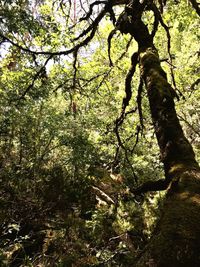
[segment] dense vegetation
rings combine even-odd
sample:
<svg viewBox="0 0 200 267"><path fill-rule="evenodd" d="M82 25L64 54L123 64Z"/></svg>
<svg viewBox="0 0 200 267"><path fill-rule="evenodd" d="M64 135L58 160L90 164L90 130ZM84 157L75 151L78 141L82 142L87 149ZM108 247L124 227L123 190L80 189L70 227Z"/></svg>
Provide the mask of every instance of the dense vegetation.
<svg viewBox="0 0 200 267"><path fill-rule="evenodd" d="M158 146L156 139L157 134L149 105L149 96L145 88L145 77L141 75L141 65L138 61L141 43L122 23L124 4L131 9L137 1L120 1L10 0L0 0L0 49L1 53L0 70L0 204L0 266L64 266L68 267L88 266L123 267L136 266L138 259L145 253L147 245L156 231L156 224L166 207L166 192L153 188L153 181L164 180L167 172L166 163L163 159L164 152ZM200 159L200 96L199 85L200 81L199 50L200 29L199 24L199 5L195 0L142 1L138 5L143 7L140 19L152 33L155 46L158 50L162 67L172 85L177 115L187 139L194 149L198 163ZM151 257L147 257L146 266L159 266ZM180 253L180 265L171 264L170 267L189 266L188 262L182 262Z"/></svg>

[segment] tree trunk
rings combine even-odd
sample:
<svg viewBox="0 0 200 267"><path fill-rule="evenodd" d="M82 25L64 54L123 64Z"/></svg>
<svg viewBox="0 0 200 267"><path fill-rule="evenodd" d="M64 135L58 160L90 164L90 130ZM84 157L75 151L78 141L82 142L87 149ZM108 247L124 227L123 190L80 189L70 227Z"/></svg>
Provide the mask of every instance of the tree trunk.
<svg viewBox="0 0 200 267"><path fill-rule="evenodd" d="M163 209L163 214L152 237L136 265L136 267L143 267L147 266L152 267L200 267L200 225L199 221L200 213L200 171L191 169L188 167L187 169L179 172L178 177L180 179L177 188L169 188Z"/></svg>
<svg viewBox="0 0 200 267"><path fill-rule="evenodd" d="M122 33L130 33L138 43L139 51L139 61L141 74L146 86L150 107L152 119L160 151L161 159L164 165L165 175L166 179L170 181L161 219L152 238L135 266L137 267L200 267L200 225L199 221L200 217L200 169L195 159L195 155L191 145L185 137L177 116L174 103L175 92L167 81L167 75L161 67L158 53L153 43L153 37L149 32L147 26L142 22L141 17L144 7L137 1L133 1L132 10L130 5L124 13L120 29Z"/></svg>
<svg viewBox="0 0 200 267"><path fill-rule="evenodd" d="M171 180L163 210L163 215L155 231L154 235L141 258L136 265L138 267L142 266L169 267L200 267L200 225L199 221L200 213L200 172L192 147L184 135L175 110L174 99L175 93L168 83L165 72L162 70L156 49L152 46L150 47L140 47L140 67L143 79L144 79L148 95L153 124L160 149L161 159L164 165L166 179Z"/></svg>

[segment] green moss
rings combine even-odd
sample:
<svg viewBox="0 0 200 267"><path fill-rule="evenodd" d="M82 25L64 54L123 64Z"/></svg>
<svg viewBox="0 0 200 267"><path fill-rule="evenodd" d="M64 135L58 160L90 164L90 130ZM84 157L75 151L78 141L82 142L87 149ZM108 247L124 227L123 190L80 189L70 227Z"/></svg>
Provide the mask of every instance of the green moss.
<svg viewBox="0 0 200 267"><path fill-rule="evenodd" d="M199 222L200 206L200 193L195 192L200 189L200 172L197 170L183 170L186 166L183 164L177 164L172 167L171 171L173 172L181 171L180 176L180 181L179 190L168 195L163 209L163 214L154 235L147 248L142 260L135 266L140 267L145 266L144 263L153 258L156 263L156 267L190 267L188 266L199 267L200 257L200 226Z"/></svg>
<svg viewBox="0 0 200 267"><path fill-rule="evenodd" d="M169 171L169 175L172 176L170 175L175 175L179 172L185 170L183 169L187 169L186 168L185 164L181 163L176 163L178 164L174 164L173 167L172 165Z"/></svg>

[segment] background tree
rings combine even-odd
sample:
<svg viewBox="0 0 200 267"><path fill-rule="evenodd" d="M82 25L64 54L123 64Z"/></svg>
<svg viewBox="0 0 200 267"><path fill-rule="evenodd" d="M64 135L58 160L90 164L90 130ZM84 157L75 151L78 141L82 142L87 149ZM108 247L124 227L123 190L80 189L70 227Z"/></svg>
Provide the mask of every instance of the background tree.
<svg viewBox="0 0 200 267"><path fill-rule="evenodd" d="M198 17L199 7L197 2L151 1L18 1L1 1L1 78L0 82L1 106L0 122L1 175L1 266L36 266L40 264L47 266L199 266L199 226L198 222L199 206L199 169L190 143L193 144L198 160L199 156L199 122L198 113L199 91L199 68L198 64L199 52L199 22ZM154 221L160 217L158 205L161 206L161 218L154 230ZM154 192L167 189L167 195ZM155 139L156 135L160 149L160 155ZM176 108L178 115L175 110L174 99L177 103ZM187 137L183 134L182 126Z"/></svg>

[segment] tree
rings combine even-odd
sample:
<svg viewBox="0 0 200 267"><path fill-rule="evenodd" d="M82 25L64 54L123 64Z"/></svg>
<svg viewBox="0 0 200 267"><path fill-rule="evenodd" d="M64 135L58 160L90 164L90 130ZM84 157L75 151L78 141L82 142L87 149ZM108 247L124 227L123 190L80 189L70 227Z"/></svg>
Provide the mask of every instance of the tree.
<svg viewBox="0 0 200 267"><path fill-rule="evenodd" d="M193 149L185 137L176 114L173 98L177 96L167 81L166 74L161 67L157 51L153 43L153 39L155 28L150 35L148 28L141 19L144 8L148 8L154 12L155 18L163 24L162 17L154 4L150 3L133 1L132 4L125 8L125 11L119 21L119 28L122 33L129 33L134 37L138 44L138 53L141 75L147 89L153 123L160 150L161 158L164 165L165 175L165 181L161 181L157 182L155 189L163 189L168 187L168 193L162 217L153 237L141 258L135 266L145 266L145 263L149 262L149 266L198 266L200 257L198 250L200 229L198 225L199 201L199 168L194 155Z"/></svg>
<svg viewBox="0 0 200 267"><path fill-rule="evenodd" d="M141 74L146 86L153 121L162 160L164 164L165 176L165 188L169 185L168 194L162 218L156 231L154 236L147 247L146 251L139 261L135 266L144 266L146 262L151 259L155 266L198 266L199 262L199 252L198 254L199 238L198 216L199 210L198 204L199 200L199 168L194 155L193 149L185 137L177 117L173 99L176 95L172 88L167 81L166 74L161 67L157 52L153 42L153 36L149 32L145 24L142 22L141 17L145 5L135 2L124 12L122 19L124 23L120 27L121 32L130 33L138 43L138 52ZM150 3L150 8L156 13L156 7ZM127 18L132 15L131 21L123 18ZM159 181L162 190L163 184ZM158 14L154 16L159 16L159 12Z"/></svg>
<svg viewBox="0 0 200 267"><path fill-rule="evenodd" d="M132 96L131 83L137 64L140 69L140 82L137 101L140 120L140 125L138 132L143 130L143 117L141 109L141 92L144 83L147 91L152 120L160 151L160 156L164 167L165 179L147 183L138 188L130 188L134 194L167 189L167 195L163 209L163 213L154 234L138 260L136 266L180 266L198 266L200 259L199 247L200 227L198 221L200 195L199 180L200 176L199 167L192 147L184 134L175 109L174 98L179 98L178 94L168 82L166 73L161 66L161 61L154 43L159 24L163 27L167 35L168 49L171 66L173 58L170 49L170 35L168 26L163 21L163 11L167 5L172 5L171 1L124 1L95 1L90 4L88 11L80 20L80 24L88 20L90 24L82 32L80 27L76 28L80 35L72 40L61 38L64 30L58 27L59 20L57 21L43 9L43 16L46 16L46 25L41 25L48 30L51 23L55 26L50 28L49 38L43 42L42 39L43 33L39 33L40 27L33 18L29 18L27 13L20 11L19 16L25 18L40 36L33 46L28 46L26 27L20 30L24 35L16 41L13 37L18 30L16 25L7 24L7 28L15 33L11 36L1 33L2 42L7 42L18 50L18 54L27 53L32 57L31 62L37 66L37 70L33 76L33 82L20 94L21 100L29 94L33 86L40 78L43 83L47 80L45 68L50 61L58 56L73 54L73 76L71 88L75 88L78 82L78 70L79 66L78 57L80 51L94 39L98 26L104 17L108 14L115 27L108 37L108 55L111 67L113 63L111 57L111 42L115 33L119 31L123 34L129 34L138 43L138 51L133 54L131 60L131 67L125 79L125 96L123 100L121 113L115 124L115 130L119 147L125 150L123 143L119 134L119 128L123 123L126 116L126 109L130 102ZM77 110L75 99L76 95L75 89L70 95L72 108L75 118ZM146 25L143 20L149 13L154 15L152 25ZM16 64L12 64L15 59L12 51L8 69L16 68ZM199 15L199 4L191 0L192 5ZM121 14L117 18L118 5L125 5ZM72 37L71 27L64 31ZM36 58L42 57L43 64L37 63ZM67 17L70 17L71 8L69 4ZM77 21L74 14L72 25ZM97 7L101 8L100 12L95 13ZM70 49L58 50L64 46ZM29 3L25 1L23 4L27 7ZM45 45L39 50L41 43ZM57 4L63 5L63 0ZM70 47L70 43L75 44Z"/></svg>
<svg viewBox="0 0 200 267"><path fill-rule="evenodd" d="M174 105L174 99L177 95L167 81L166 74L161 67L157 51L153 43L153 39L158 22L159 22L168 30L162 19L161 15L154 3L145 1L141 3L138 1L133 1L127 6L117 22L118 28L122 33L129 33L138 42L138 54L134 54L132 58L132 64L134 68L139 59L141 75L146 87L151 110L151 114L163 164L165 173L165 181L159 181L149 187L150 190L168 189L168 193L161 220L157 228L144 253L139 260L136 266L145 266L146 263L150 266L198 266L200 258L198 251L200 229L198 225L199 204L199 167L195 159L193 149L184 135L177 116ZM154 11L155 21L153 30L151 34L142 20L142 15L145 9Z"/></svg>

